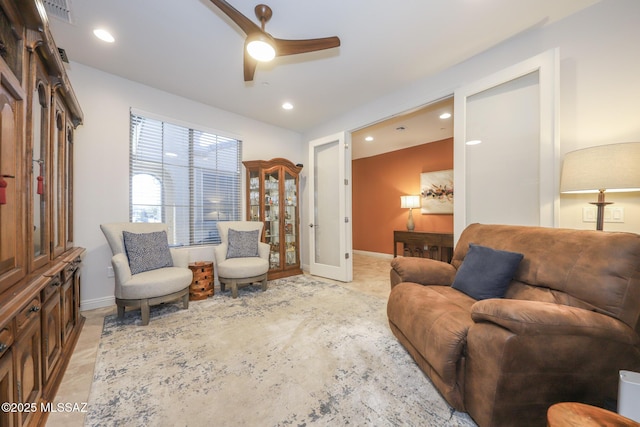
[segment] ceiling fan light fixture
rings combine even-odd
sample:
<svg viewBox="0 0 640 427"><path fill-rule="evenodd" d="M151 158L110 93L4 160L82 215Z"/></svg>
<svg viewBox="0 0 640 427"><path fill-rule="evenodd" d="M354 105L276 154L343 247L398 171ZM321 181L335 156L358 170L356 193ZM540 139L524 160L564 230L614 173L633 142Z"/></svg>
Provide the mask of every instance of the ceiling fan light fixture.
<svg viewBox="0 0 640 427"><path fill-rule="evenodd" d="M110 43L114 43L115 39L107 30L100 28L96 28L93 32L96 37L105 42Z"/></svg>
<svg viewBox="0 0 640 427"><path fill-rule="evenodd" d="M275 59L276 53L273 40L265 34L261 33L254 33L247 38L246 44L246 48L249 55L258 61L265 62Z"/></svg>

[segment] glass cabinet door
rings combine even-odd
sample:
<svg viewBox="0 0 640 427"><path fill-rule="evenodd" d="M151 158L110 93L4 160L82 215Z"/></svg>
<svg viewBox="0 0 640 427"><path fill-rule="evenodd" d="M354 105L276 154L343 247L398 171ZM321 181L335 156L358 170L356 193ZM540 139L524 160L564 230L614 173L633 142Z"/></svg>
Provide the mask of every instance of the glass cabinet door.
<svg viewBox="0 0 640 427"><path fill-rule="evenodd" d="M248 197L249 205L249 219L252 221L261 221L260 208L261 204L260 195L260 179L258 170L249 171L249 199Z"/></svg>
<svg viewBox="0 0 640 427"><path fill-rule="evenodd" d="M50 238L52 243L52 249L51 257L56 258L64 252L67 238L66 231L66 193L65 189L66 183L66 158L65 154L66 150L66 111L64 106L58 99L55 105L55 116L52 130L53 134L51 150L52 159L51 184L49 190L51 194L51 205L52 213Z"/></svg>
<svg viewBox="0 0 640 427"><path fill-rule="evenodd" d="M264 175L264 196L265 216L264 220L265 226L265 242L271 246L270 257L270 269L277 269L281 267L280 252L280 210L279 205L280 197L280 175L278 169L270 171L266 171Z"/></svg>
<svg viewBox="0 0 640 427"><path fill-rule="evenodd" d="M49 249L48 240L46 190L47 185L45 178L47 159L47 150L49 115L48 100L49 92L46 85L41 81L36 86L32 101L32 136L33 152L31 177L32 181L31 191L32 195L32 220L33 226L32 245L34 268L44 264L48 261Z"/></svg>
<svg viewBox="0 0 640 427"><path fill-rule="evenodd" d="M51 196L52 217L51 224L52 257L54 258L63 252L63 248L60 232L59 222L61 218L61 208L60 179L61 167L60 169L61 155L60 144L64 137L64 128L63 124L62 113L58 111L53 122L52 144L51 148L52 160L52 169L50 172L50 185L49 189Z"/></svg>
<svg viewBox="0 0 640 427"><path fill-rule="evenodd" d="M65 153L64 186L64 197L66 205L66 218L67 220L65 225L66 243L66 249L72 248L74 239L73 230L73 160L74 156L73 143L73 138L74 132L72 123L68 122L67 124Z"/></svg>
<svg viewBox="0 0 640 427"><path fill-rule="evenodd" d="M297 264L298 260L297 247L297 238L296 233L298 229L297 219L298 221L297 198L297 179L286 170L284 183L285 191L284 210L285 250L286 265L289 266Z"/></svg>
<svg viewBox="0 0 640 427"><path fill-rule="evenodd" d="M24 240L23 227L20 227L22 215L22 198L20 190L24 185L20 166L21 156L23 149L23 134L20 122L20 117L24 108L24 103L20 95L21 91L18 85L14 85L12 80L3 78L0 82L0 293L16 282L25 275L24 252Z"/></svg>

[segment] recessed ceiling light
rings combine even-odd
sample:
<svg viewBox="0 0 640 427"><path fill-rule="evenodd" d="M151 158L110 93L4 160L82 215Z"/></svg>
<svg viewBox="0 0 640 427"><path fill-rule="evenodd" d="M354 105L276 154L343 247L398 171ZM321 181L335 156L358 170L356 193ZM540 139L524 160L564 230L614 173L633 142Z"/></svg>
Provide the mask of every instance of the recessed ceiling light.
<svg viewBox="0 0 640 427"><path fill-rule="evenodd" d="M444 113L439 116L440 119L447 119L451 117L451 114L447 112L448 113Z"/></svg>
<svg viewBox="0 0 640 427"><path fill-rule="evenodd" d="M470 140L466 142L466 145L477 145L481 143L483 141L479 140Z"/></svg>
<svg viewBox="0 0 640 427"><path fill-rule="evenodd" d="M290 103L290 102L286 102L282 104L282 108L286 110L290 110L294 108L293 104Z"/></svg>
<svg viewBox="0 0 640 427"><path fill-rule="evenodd" d="M103 29L95 29L93 32L95 36L99 38L101 40L110 43L114 43L115 39L107 30Z"/></svg>
<svg viewBox="0 0 640 427"><path fill-rule="evenodd" d="M365 136L365 141L370 142L374 140L375 139L371 136L367 136L366 138Z"/></svg>

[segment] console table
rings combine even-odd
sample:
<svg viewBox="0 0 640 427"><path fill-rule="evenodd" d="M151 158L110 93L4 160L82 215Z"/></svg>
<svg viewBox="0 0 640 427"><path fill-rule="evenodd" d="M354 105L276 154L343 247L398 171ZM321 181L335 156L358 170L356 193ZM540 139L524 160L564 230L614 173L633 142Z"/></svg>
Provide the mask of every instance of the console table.
<svg viewBox="0 0 640 427"><path fill-rule="evenodd" d="M453 233L441 233L394 230L394 258L398 255L397 250L399 242L402 244L402 255L409 256L425 257L443 261L450 262L453 254Z"/></svg>

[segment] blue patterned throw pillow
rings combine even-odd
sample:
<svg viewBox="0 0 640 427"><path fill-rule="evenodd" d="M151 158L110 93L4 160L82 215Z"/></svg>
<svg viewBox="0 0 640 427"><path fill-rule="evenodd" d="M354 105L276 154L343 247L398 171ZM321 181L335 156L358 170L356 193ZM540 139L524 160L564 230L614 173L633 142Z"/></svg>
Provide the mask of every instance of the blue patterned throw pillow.
<svg viewBox="0 0 640 427"><path fill-rule="evenodd" d="M173 262L168 244L168 239L165 231L146 233L132 233L127 231L123 231L124 244L132 275L143 272L166 267L173 267Z"/></svg>
<svg viewBox="0 0 640 427"><path fill-rule="evenodd" d="M468 251L455 277L452 287L467 294L477 300L496 298L503 298L520 263L524 254L494 249L471 243Z"/></svg>
<svg viewBox="0 0 640 427"><path fill-rule="evenodd" d="M228 245L227 258L251 257L255 257L259 256L258 252L259 230L245 231L240 231L232 229L228 229Z"/></svg>

